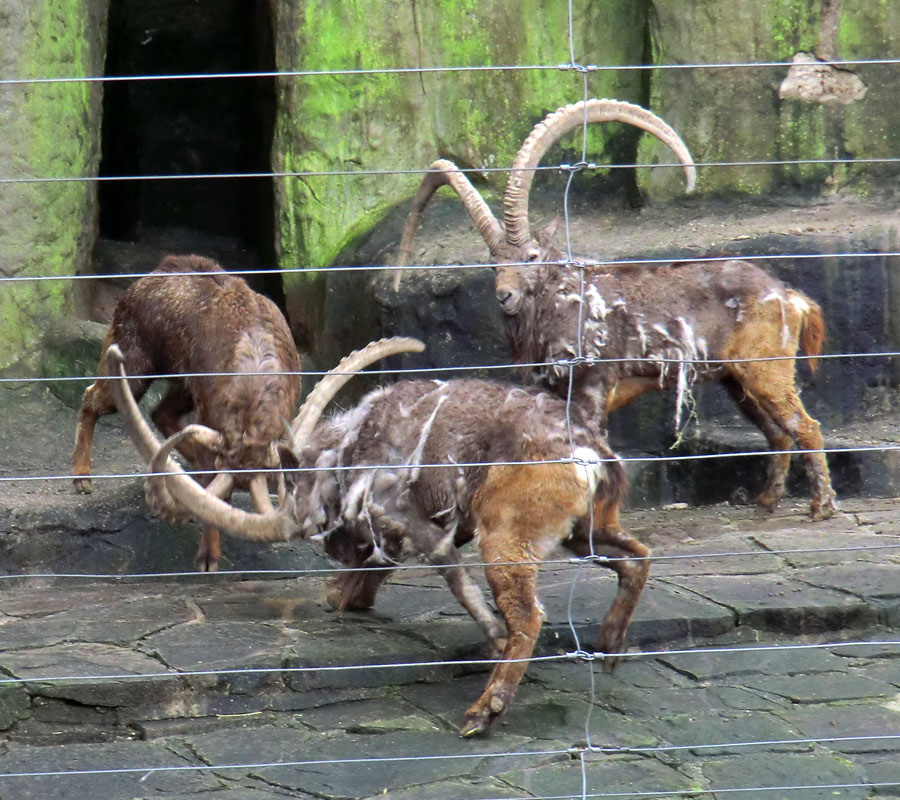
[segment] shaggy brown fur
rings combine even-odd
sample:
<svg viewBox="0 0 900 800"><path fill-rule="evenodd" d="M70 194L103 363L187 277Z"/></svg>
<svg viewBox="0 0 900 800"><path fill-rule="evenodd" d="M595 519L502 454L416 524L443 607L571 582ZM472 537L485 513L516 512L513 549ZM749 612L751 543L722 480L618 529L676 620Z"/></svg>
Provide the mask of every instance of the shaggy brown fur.
<svg viewBox="0 0 900 800"><path fill-rule="evenodd" d="M99 380L86 389L78 418L72 465L76 492L91 492L91 446L96 419L117 409L107 380L106 353L112 341L120 345L129 373L145 377L130 379L132 391L140 399L157 375L186 375L170 379L168 389L152 413L155 424L168 437L182 427L184 417L193 410L196 421L222 433L224 441L217 451L185 444L179 448L196 470L274 468L278 466L274 445L284 434L286 422L293 417L299 398L299 358L284 316L271 300L250 290L243 278L229 274L212 260L194 255L165 257L152 275L137 280L119 301L104 342L98 370ZM201 569L215 571L220 553L219 530L205 527L196 559ZM224 473L212 483L219 496L228 497L234 487L248 488L252 476L246 473L231 477ZM254 486L254 503L265 506L269 496ZM172 520L184 518L176 509L156 509ZM210 376L192 373L235 373Z"/></svg>

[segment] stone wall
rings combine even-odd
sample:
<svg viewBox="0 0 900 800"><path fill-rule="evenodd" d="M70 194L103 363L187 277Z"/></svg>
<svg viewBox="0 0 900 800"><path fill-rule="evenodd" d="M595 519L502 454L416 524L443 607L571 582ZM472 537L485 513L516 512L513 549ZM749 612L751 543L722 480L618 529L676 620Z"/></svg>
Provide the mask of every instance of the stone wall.
<svg viewBox="0 0 900 800"><path fill-rule="evenodd" d="M277 171L321 172L346 171L359 175L286 178L277 183L279 265L286 268L330 265L345 246L380 223L391 208L411 195L422 176L402 172L426 168L436 157L448 157L464 168L501 168L509 164L533 124L551 110L584 96L583 75L553 67L570 61L566 2L515 1L412 3L388 0L375 6L370 2L331 3L313 0L277 0L275 25L280 70L350 70L458 67L457 73L417 72L286 77L280 80L274 166ZM575 1L575 58L582 64L636 64L642 61L646 3L629 0ZM288 313L307 330L322 331L325 284L322 276L287 278ZM604 71L590 74L590 93L641 103L645 94L641 72ZM632 161L636 146L635 132L608 127L591 132L591 150L599 160L606 149ZM497 71L469 70L487 65L546 65L541 69ZM503 186L508 173L484 172L482 184L494 190ZM368 174L377 170L398 170L392 175Z"/></svg>
<svg viewBox="0 0 900 800"><path fill-rule="evenodd" d="M74 82L13 84L0 87L0 175L12 179L88 177L98 174L101 85ZM5 183L0 190L0 276L11 277L70 275L86 272L96 235L96 186L90 182ZM106 0L9 0L0 12L0 56L4 78L60 78L102 74L105 45ZM76 291L70 280L6 283L0 293L0 370L18 362L27 369L35 364L40 337L49 319L73 311Z"/></svg>
<svg viewBox="0 0 900 800"><path fill-rule="evenodd" d="M269 0L277 70L301 72L279 78L272 166L278 172L319 173L276 180L273 240L280 267L326 267L352 256L354 245L390 220L389 213L410 196L420 176L409 173L442 156L484 173L474 178L490 197L505 182L505 168L533 124L546 113L587 93L647 104L679 130L698 162L895 157L900 153L900 109L894 100L895 65L863 65L839 72L816 62L828 58L861 59L896 56L900 50L900 6L876 0L574 0L574 43L570 53L567 2L449 0L444 2ZM0 85L0 175L5 178L91 176L98 174L101 85L81 83ZM0 197L0 271L6 277L87 274L96 239L96 186L89 182L4 183ZM0 58L5 78L103 75L108 0L8 0L0 14ZM869 193L896 178L897 166L861 162L850 166L815 164L700 169L699 195L779 195L787 188L824 194ZM76 287L65 280L6 284L0 294L0 369L32 356L45 318L78 312ZM296 330L323 363L331 359L322 343L330 341L328 304L344 319L372 316L363 280L328 279L320 273L286 277L287 306ZM682 193L682 178L676 169L612 170L580 180L586 197L661 203ZM587 156L598 163L671 161L654 142L618 125L591 130ZM573 59L580 64L618 65L799 60L792 68L573 71L555 67ZM580 140L564 142L569 160L580 157ZM389 227L382 257L388 259L397 232ZM307 74L326 70L361 70L353 74ZM527 69L485 70L481 67L515 65ZM426 71L438 67L456 67L453 73Z"/></svg>
<svg viewBox="0 0 900 800"><path fill-rule="evenodd" d="M680 132L697 162L738 162L897 157L900 152L900 109L890 100L897 77L897 65L854 65L842 70L815 62L833 60L868 60L896 57L900 51L900 5L886 1L846 0L759 0L755 2L721 2L717 0L655 0L652 30L655 63L675 64L761 62L796 62L790 70L785 67L657 70L652 81L650 106ZM788 187L830 193L841 191L865 194L899 174L896 165L860 163L851 165L821 164L738 166L701 170L699 192L768 194ZM674 171L655 170L642 184L659 194L681 192L680 176ZM664 152L647 136L641 142L641 162L651 163Z"/></svg>

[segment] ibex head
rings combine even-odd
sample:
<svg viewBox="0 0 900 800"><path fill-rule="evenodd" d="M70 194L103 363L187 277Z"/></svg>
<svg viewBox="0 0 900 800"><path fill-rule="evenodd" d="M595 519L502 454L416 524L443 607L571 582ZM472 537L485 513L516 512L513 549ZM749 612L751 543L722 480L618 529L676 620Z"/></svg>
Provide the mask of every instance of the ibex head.
<svg viewBox="0 0 900 800"><path fill-rule="evenodd" d="M175 434L164 443L160 443L141 413L130 389L124 367L124 359L118 346L112 343L107 352L108 374L116 377L112 384L118 410L132 439L142 456L149 463L148 496L158 499L160 508L171 511L176 505L183 511L206 523L227 531L240 538L258 541L274 541L285 540L302 533L304 520L295 517L292 497L286 496L277 508L267 513L246 512L229 504L202 486L169 457L171 451L183 438L192 438L211 448L221 447L222 437L219 432L200 425L192 425ZM295 453L300 453L330 400L353 375L381 358L404 352L421 352L425 346L416 339L396 337L374 342L346 357L322 379L307 397L290 427L290 448ZM289 457L290 462L282 466L288 469L297 466L296 458Z"/></svg>
<svg viewBox="0 0 900 800"><path fill-rule="evenodd" d="M604 99L592 99L563 107L549 115L535 126L514 159L504 196L504 212L502 225L495 217L481 195L453 163L443 158L434 162L423 179L414 197L397 255L397 266L409 265L414 238L427 204L439 186L449 185L456 191L488 247L495 270L496 295L504 312L510 316L519 313L525 300L533 291L541 263L560 261L563 254L550 243L558 220L537 233L532 232L528 216L528 198L536 167L547 150L564 135L580 125L596 122L621 121L653 134L671 149L685 169L688 193L694 188L696 173L689 151L676 132L661 119L645 109L626 102ZM395 288L399 281L398 271Z"/></svg>

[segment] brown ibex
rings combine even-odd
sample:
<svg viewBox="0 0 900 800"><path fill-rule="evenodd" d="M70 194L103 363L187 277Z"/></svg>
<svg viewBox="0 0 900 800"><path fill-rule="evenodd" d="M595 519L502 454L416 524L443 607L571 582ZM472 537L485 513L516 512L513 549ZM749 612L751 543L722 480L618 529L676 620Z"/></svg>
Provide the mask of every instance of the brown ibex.
<svg viewBox="0 0 900 800"><path fill-rule="evenodd" d="M299 357L285 318L273 301L251 290L241 277L229 274L211 259L193 255L165 257L154 272L134 282L117 304L102 349L98 372L101 379L86 388L78 418L72 464L76 492L90 493L91 450L94 427L98 417L117 410L106 371L106 354L112 341L118 343L130 374L133 391L140 399L157 374L169 376L169 387L151 414L156 425L167 437L181 429L184 417L193 410L196 421L219 432L220 437L213 447L184 442L179 449L195 469L217 472L203 478L214 494L227 499L235 488L249 489L257 510L272 509L268 488L271 473L231 473L224 470L278 469L277 441L284 436L286 423L294 416L300 397ZM196 561L202 570L215 571L221 551L219 533L215 526L204 527ZM153 509L172 522L183 521L185 514L175 503Z"/></svg>
<svg viewBox="0 0 900 800"><path fill-rule="evenodd" d="M557 222L533 234L528 217L528 197L536 166L551 145L584 122L621 121L654 134L672 150L685 169L689 191L694 187L695 171L688 148L666 123L643 108L619 101L594 99L560 108L535 126L513 162L505 193L503 223L497 220L482 197L460 170L448 160L435 160L416 191L397 255L398 266L409 265L413 241L427 203L441 184L454 188L488 247L495 272L496 296L505 315L507 332L514 355L521 363L574 361L572 398L605 426L606 415L647 391L672 386L678 387L676 427L693 380L710 379L721 381L747 417L762 430L772 451L766 483L757 503L772 509L783 496L793 443L802 449L812 493L811 518L829 518L837 508L818 423L806 413L795 384L795 357L800 346L809 356L819 356L826 332L820 306L750 262L737 260L680 263L654 267L626 266L573 266L551 242ZM560 394L569 393L569 366L552 363L537 370L540 379ZM811 358L810 369L817 369L817 359Z"/></svg>
<svg viewBox="0 0 900 800"><path fill-rule="evenodd" d="M467 710L462 736L481 734L508 708L536 644L544 613L535 593L538 565L559 544L580 556L599 555L618 576L618 592L602 624L597 646L604 653L619 653L649 571L648 549L621 529L617 515L626 484L625 472L594 423L575 409L567 416L566 402L545 391L478 380L404 381L370 392L355 408L321 422L322 410L351 373L387 354L423 348L416 340L381 340L348 357L311 392L291 427L291 448L281 453L291 490L276 510L259 515L238 510L202 488L167 456L185 438L216 440L216 431L190 425L160 446L131 396L119 352L111 346L109 372L122 376L116 387L119 409L151 473L167 473L148 478L148 492L172 498L206 522L250 540L277 541L296 536L322 538L327 552L355 571L339 574L332 587L330 599L337 608L371 608L377 591L394 565L410 551L439 566L453 593L501 655L480 698ZM494 599L506 622L505 636L478 589L460 565L458 548L476 537Z"/></svg>

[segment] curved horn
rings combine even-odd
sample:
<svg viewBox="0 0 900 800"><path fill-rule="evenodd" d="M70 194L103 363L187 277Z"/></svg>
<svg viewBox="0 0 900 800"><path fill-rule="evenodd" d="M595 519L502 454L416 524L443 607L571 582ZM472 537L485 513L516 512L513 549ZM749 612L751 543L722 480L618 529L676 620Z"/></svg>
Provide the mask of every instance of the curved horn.
<svg viewBox="0 0 900 800"><path fill-rule="evenodd" d="M327 405L344 385L358 372L381 358L405 352L422 352L425 346L422 342L413 338L402 337L384 338L373 342L343 358L338 365L323 377L307 397L290 427L290 443L293 450L298 453L305 444Z"/></svg>
<svg viewBox="0 0 900 800"><path fill-rule="evenodd" d="M122 353L117 344L111 344L107 351L107 368L110 376L119 375L118 379L112 380L112 389L120 415L125 423L132 439L145 461L156 464L168 474L165 479L166 487L177 502L203 521L245 539L257 541L276 541L289 539L294 529L288 517L277 512L269 514L254 514L237 509L204 489L174 461L166 456L164 464L157 464L159 452L163 447L143 417L134 398L127 380ZM172 441L165 452L167 456L178 441Z"/></svg>
<svg viewBox="0 0 900 800"><path fill-rule="evenodd" d="M669 147L684 167L687 181L686 192L692 191L695 185L696 173L692 158L687 147L674 130L660 118L644 108L627 102L605 99L592 99L563 107L549 115L534 127L514 160L504 197L504 216L508 242L515 246L522 246L531 239L528 217L528 196L536 167L547 150L566 133L585 123L617 121L632 125L652 134Z"/></svg>
<svg viewBox="0 0 900 800"><path fill-rule="evenodd" d="M190 424L168 438L150 459L148 469L149 474L146 479L146 499L153 513L171 523L184 523L192 517L191 513L179 503L172 494L165 478L171 471L166 469L166 464L172 450L186 438L190 438L209 449L218 450L225 446L225 438L219 431L197 424Z"/></svg>
<svg viewBox="0 0 900 800"><path fill-rule="evenodd" d="M447 184L457 193L470 217L487 245L492 255L503 238L503 229L478 191L456 165L445 159L438 159L431 164L428 172L423 178L413 198L412 205L403 232L396 258L397 265L402 267L410 264L413 241L420 224L426 206L439 187ZM394 290L398 290L401 272L397 271L394 282Z"/></svg>

